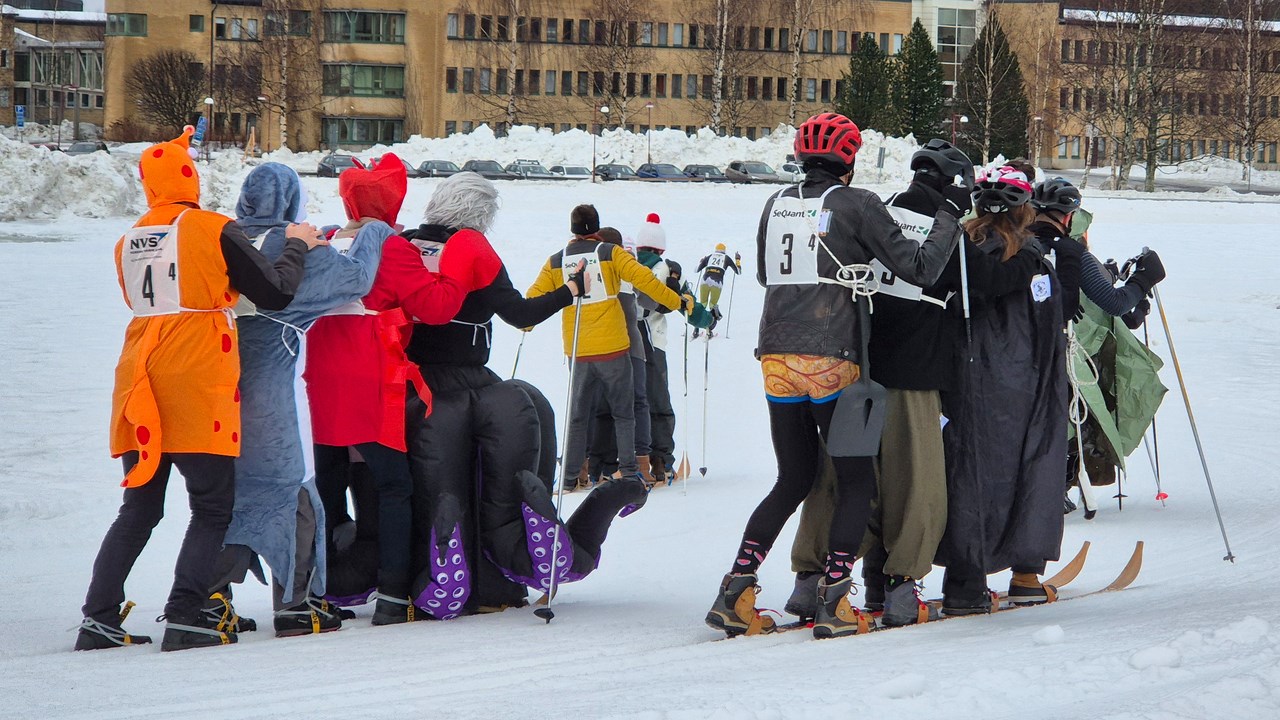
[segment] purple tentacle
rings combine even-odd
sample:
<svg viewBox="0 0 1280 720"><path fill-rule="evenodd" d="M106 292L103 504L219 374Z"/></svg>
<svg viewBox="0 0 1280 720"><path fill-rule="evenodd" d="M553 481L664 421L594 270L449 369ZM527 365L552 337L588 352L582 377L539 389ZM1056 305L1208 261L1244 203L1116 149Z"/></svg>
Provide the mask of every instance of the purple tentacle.
<svg viewBox="0 0 1280 720"><path fill-rule="evenodd" d="M431 581L414 600L415 605L436 619L447 620L459 616L471 592L470 575L463 550L463 544L460 526L456 523L442 556L434 527L431 536L432 556L430 560Z"/></svg>

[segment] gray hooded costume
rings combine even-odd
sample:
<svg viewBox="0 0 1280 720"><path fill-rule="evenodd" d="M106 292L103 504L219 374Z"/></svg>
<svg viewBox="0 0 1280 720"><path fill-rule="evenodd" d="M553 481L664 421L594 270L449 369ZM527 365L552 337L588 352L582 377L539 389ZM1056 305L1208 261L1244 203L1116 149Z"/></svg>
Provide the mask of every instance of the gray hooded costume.
<svg viewBox="0 0 1280 720"><path fill-rule="evenodd" d="M244 545L265 559L279 585L285 604L299 601L297 585L311 575L310 595L324 595L325 537L322 505L303 453L311 444L302 440L299 418L308 416L298 406L294 381L306 329L322 315L365 296L374 282L384 241L394 232L385 223L373 222L362 228L345 254L332 247L318 247L307 254L304 278L289 306L283 311L244 316L239 319L240 385L243 444L240 457L235 460L236 486L233 516L224 540L228 550ZM246 178L236 210L237 221L266 257L274 260L284 250L286 226L302 218L304 207L297 173L279 163L267 163L254 169ZM314 550L298 547L298 519L302 496L308 497L315 519ZM313 567L298 567L298 557L309 558Z"/></svg>

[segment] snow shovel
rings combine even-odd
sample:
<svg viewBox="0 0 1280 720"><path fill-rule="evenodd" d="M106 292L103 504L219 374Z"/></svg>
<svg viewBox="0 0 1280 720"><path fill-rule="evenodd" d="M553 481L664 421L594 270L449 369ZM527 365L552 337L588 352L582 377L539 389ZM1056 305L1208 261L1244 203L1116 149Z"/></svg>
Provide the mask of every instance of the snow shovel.
<svg viewBox="0 0 1280 720"><path fill-rule="evenodd" d="M870 319L866 303L859 302L859 309L861 340L861 356L860 377L857 381L843 390L836 401L827 442L827 453L833 457L873 457L879 454L887 407L887 389L875 381L870 376L867 342L870 326Z"/></svg>

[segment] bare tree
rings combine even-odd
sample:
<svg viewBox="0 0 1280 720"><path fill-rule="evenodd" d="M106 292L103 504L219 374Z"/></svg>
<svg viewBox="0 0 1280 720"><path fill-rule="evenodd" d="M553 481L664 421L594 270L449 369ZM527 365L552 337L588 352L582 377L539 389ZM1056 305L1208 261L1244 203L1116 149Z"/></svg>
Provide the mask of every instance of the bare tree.
<svg viewBox="0 0 1280 720"><path fill-rule="evenodd" d="M640 31L638 26L649 9L649 4L640 0L596 0L591 12L595 22L595 31L589 44L583 48L582 59L586 71L591 73L590 91L583 96L593 108L603 103L609 106L618 125L625 125L631 113L631 102L642 94L642 89L635 80L636 72L650 65L653 53L651 47L640 43Z"/></svg>
<svg viewBox="0 0 1280 720"><path fill-rule="evenodd" d="M473 116L505 127L536 122L545 118L545 113L540 112L538 97L530 92L524 68L534 67L541 57L539 45L529 42L530 17L540 23L543 13L538 0L482 0L478 2L462 2L454 10L460 17L475 16L480 17L475 38L466 38L465 50L468 66L475 67L481 72L496 73L496 81L490 75L490 82L480 88L481 92L467 94L462 100Z"/></svg>
<svg viewBox="0 0 1280 720"><path fill-rule="evenodd" d="M1058 27L1035 12L1011 12L1002 14L1001 21L1010 39L1011 46L1019 59L1027 91L1029 123L1027 131L1029 152L1033 162L1039 162L1043 152L1044 127L1054 127L1054 121L1061 112L1055 90L1062 84L1063 70L1057 50Z"/></svg>
<svg viewBox="0 0 1280 720"><path fill-rule="evenodd" d="M696 0L690 3L689 25L703 27L703 41L692 55L687 67L693 74L711 77L711 97L694 99L694 106L706 114L708 125L721 134L750 123L759 106L758 97L744 91L744 85L752 81L763 62L762 52L751 45L757 40L748 28L753 22L757 23L764 3L760 0Z"/></svg>
<svg viewBox="0 0 1280 720"><path fill-rule="evenodd" d="M1242 180L1250 180L1257 147L1263 138L1275 138L1280 124L1267 105L1268 99L1280 94L1280 74L1273 71L1268 29L1280 13L1280 0L1226 0L1219 42L1222 54L1210 56L1222 58L1212 77L1217 81L1210 84L1225 91L1223 114L1226 123L1234 134L1241 152Z"/></svg>
<svg viewBox="0 0 1280 720"><path fill-rule="evenodd" d="M798 106L800 101L800 82L805 70L817 56L807 57L804 52L806 39L811 30L853 23L860 27L875 14L872 3L862 0L770 0L772 11L779 19L781 31L786 30L786 54L780 71L786 74L789 84L787 122L794 127L797 123ZM857 40L850 38L851 45L856 48Z"/></svg>
<svg viewBox="0 0 1280 720"><path fill-rule="evenodd" d="M130 94L137 102L143 117L159 126L165 132L178 129L187 124L192 116L197 113L204 89L206 76L197 57L188 51L161 50L133 64L126 78L126 85Z"/></svg>

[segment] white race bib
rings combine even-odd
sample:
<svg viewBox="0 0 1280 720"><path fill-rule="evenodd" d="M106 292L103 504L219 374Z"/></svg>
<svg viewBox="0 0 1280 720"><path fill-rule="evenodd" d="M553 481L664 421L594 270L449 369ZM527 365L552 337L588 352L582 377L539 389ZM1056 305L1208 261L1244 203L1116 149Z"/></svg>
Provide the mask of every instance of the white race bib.
<svg viewBox="0 0 1280 720"><path fill-rule="evenodd" d="M708 260L707 268L725 269L726 265L727 255L722 252L717 252L712 254Z"/></svg>
<svg viewBox="0 0 1280 720"><path fill-rule="evenodd" d="M913 301L920 301L923 295L923 289L899 278L877 259L872 259L870 263L879 283L879 293ZM904 236L923 245L933 224L933 218L903 208L887 205L886 209L900 228Z"/></svg>
<svg viewBox="0 0 1280 720"><path fill-rule="evenodd" d="M611 298L604 281L598 250L593 250L587 253L571 254L566 253L562 254L562 278L566 282L575 271L579 261L586 261L585 274L591 274L591 290L579 298L584 305L606 301Z"/></svg>
<svg viewBox="0 0 1280 720"><path fill-rule="evenodd" d="M804 285L817 284L819 280L817 265L819 232L819 214L822 210L824 196L806 199L778 196L771 207L765 234L765 274L767 285Z"/></svg>
<svg viewBox="0 0 1280 720"><path fill-rule="evenodd" d="M419 250L424 267L431 272L438 273L440 264L440 255L444 248L444 244L439 242L417 239L411 241Z"/></svg>
<svg viewBox="0 0 1280 720"><path fill-rule="evenodd" d="M1039 274L1032 278L1030 287L1034 302L1043 302L1049 299L1052 294L1050 277L1044 274Z"/></svg>
<svg viewBox="0 0 1280 720"><path fill-rule="evenodd" d="M142 317L176 314L182 311L179 287L178 246L178 220L174 224L163 226L145 226L132 228L124 233L121 257L121 266L125 289L135 316Z"/></svg>

